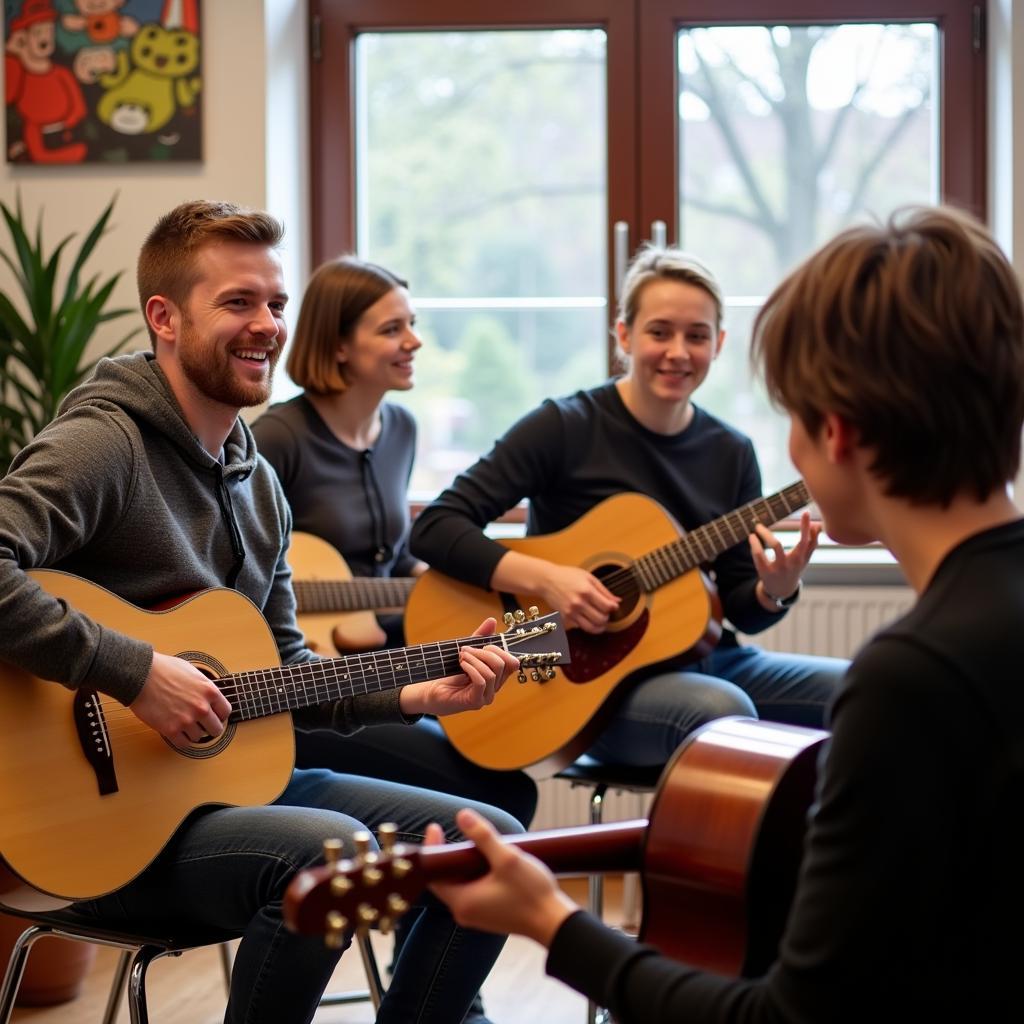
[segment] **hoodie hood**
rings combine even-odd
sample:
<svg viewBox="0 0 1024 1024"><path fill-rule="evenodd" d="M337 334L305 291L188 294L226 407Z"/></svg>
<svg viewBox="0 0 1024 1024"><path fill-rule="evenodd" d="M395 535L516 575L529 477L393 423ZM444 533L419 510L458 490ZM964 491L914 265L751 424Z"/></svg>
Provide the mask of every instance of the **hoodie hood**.
<svg viewBox="0 0 1024 1024"><path fill-rule="evenodd" d="M202 468L210 469L219 463L202 445L191 429L153 352L139 352L100 360L90 378L70 392L61 403L59 414L84 406L120 409L135 421L148 424L174 444L187 460ZM248 426L237 416L224 445L224 475L244 478L252 473L256 464L256 446Z"/></svg>

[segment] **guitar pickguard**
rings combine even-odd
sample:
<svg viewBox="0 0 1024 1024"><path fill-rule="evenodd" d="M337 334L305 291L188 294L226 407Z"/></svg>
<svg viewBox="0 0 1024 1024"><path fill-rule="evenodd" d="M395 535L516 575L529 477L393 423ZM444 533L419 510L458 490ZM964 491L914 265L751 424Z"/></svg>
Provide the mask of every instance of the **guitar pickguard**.
<svg viewBox="0 0 1024 1024"><path fill-rule="evenodd" d="M569 681L579 684L588 682L606 673L624 659L641 641L648 628L650 620L649 610L644 609L635 621L622 630L594 635L579 629L570 629L567 633L571 658L571 664L561 666L561 670Z"/></svg>

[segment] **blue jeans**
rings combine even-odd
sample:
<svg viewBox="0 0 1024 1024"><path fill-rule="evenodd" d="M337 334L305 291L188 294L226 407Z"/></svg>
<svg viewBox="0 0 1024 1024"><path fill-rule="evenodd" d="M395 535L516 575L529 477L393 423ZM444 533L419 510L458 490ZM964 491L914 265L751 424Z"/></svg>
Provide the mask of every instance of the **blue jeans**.
<svg viewBox="0 0 1024 1024"><path fill-rule="evenodd" d="M588 752L595 759L613 764L650 765L665 764L679 745L694 729L722 716L739 715L819 728L825 725L827 711L850 662L842 659L765 652L753 645L722 645L706 657L681 670L663 672L634 684L617 708L613 720Z"/></svg>
<svg viewBox="0 0 1024 1024"><path fill-rule="evenodd" d="M341 838L345 857L354 854L353 833L389 820L398 823L400 841L421 842L427 823L437 820L450 840L459 837L453 816L467 801L412 787L320 770L296 770L287 789L273 805L198 811L179 828L157 860L135 880L111 895L76 905L78 911L132 927L133 921L237 929L243 936L235 960L225 1024L303 1024L310 1021L340 955L316 937L297 936L285 928L282 918L282 894L298 870L323 862L322 843L325 838ZM458 928L444 906L426 892L417 903L418 912L377 1018L378 1024L459 1024L506 938ZM504 833L523 831L517 820L485 804L474 806Z"/></svg>
<svg viewBox="0 0 1024 1024"><path fill-rule="evenodd" d="M433 718L425 717L411 727L404 725L386 725L369 728L348 736L326 730L296 731L296 762L299 768L328 768L337 772L368 776L421 787L471 800L480 801L503 810L528 827L535 813L538 799L537 785L532 778L522 771L498 771L481 767L465 758L448 740L441 725Z"/></svg>

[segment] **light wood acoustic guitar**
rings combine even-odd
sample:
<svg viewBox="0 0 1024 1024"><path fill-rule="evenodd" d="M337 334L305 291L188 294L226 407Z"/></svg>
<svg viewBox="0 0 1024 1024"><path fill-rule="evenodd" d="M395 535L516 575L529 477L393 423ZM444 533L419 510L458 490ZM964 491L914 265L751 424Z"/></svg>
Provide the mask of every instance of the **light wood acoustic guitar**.
<svg viewBox="0 0 1024 1024"><path fill-rule="evenodd" d="M641 870L643 879L643 915L639 937L675 959L729 976L759 976L774 962L796 884L808 814L813 798L818 757L828 734L823 731L729 717L700 728L682 744L663 774L647 819L505 837L503 841L531 852L559 875ZM332 863L298 873L285 894L284 913L288 926L301 933L324 935L330 944L339 944L346 932L356 928L389 928L430 881L468 881L486 873L486 861L470 841L432 848L389 844L386 852ZM389 832L382 826L382 847Z"/></svg>
<svg viewBox="0 0 1024 1024"><path fill-rule="evenodd" d="M589 748L614 710L630 679L663 666L682 664L711 652L720 635L720 611L714 589L699 567L747 538L757 523L772 525L810 501L802 480L777 493L751 502L687 534L662 506L641 494L625 493L606 499L562 532L500 541L509 549L593 572L621 601L605 632L596 636L577 629L567 630L572 663L549 679L520 673L521 685L506 685L493 704L475 716L441 721L451 742L466 758L489 769L523 769L540 778L556 773ZM405 610L405 631L408 642L423 642L441 635L454 624L462 631L473 621L519 606L519 600L545 608L540 598L484 590L430 569L416 582Z"/></svg>
<svg viewBox="0 0 1024 1024"><path fill-rule="evenodd" d="M386 638L373 612L402 609L416 580L412 577L354 577L342 554L326 541L312 534L299 531L292 533L287 559L293 573L293 588L296 596L298 621L310 648L321 655L364 651L383 646Z"/></svg>
<svg viewBox="0 0 1024 1024"><path fill-rule="evenodd" d="M288 784L295 758L291 710L457 673L460 647L500 644L543 672L566 657L566 639L557 618L547 616L522 623L500 635L473 637L281 666L272 632L255 605L234 590L205 590L164 611L144 611L94 584L60 571L38 570L28 574L49 593L104 626L152 644L156 651L186 659L214 680L233 706L228 725L219 738L178 746L163 738L117 701L94 689L69 690L0 661L0 858L31 887L48 895L75 901L108 893L130 881L155 858L177 827L193 809L206 805L257 805L273 801Z"/></svg>

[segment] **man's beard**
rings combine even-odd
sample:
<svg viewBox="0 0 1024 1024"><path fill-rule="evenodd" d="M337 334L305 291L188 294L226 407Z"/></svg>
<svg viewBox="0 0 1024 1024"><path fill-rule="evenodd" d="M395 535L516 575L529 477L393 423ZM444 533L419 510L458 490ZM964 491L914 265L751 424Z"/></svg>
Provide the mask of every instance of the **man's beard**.
<svg viewBox="0 0 1024 1024"><path fill-rule="evenodd" d="M280 354L280 348L275 341L273 351L268 354L269 371L264 382L252 383L242 380L234 373L231 363L233 357L228 350L214 346L205 346L201 341L190 319L185 317L182 324L182 334L178 344L180 361L185 377L207 398L225 405L239 408L256 406L269 401L274 370ZM263 344L254 344L253 348L262 348Z"/></svg>

